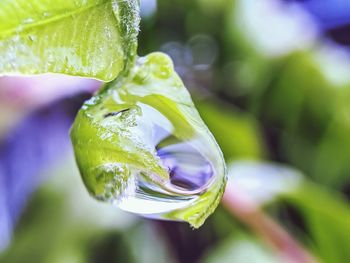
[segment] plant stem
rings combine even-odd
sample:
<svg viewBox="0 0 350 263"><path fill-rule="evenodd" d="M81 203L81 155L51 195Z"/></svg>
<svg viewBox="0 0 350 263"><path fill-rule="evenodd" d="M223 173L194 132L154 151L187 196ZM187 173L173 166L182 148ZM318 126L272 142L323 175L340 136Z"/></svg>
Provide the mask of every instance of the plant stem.
<svg viewBox="0 0 350 263"><path fill-rule="evenodd" d="M268 215L261 210L258 206L243 193L238 190L233 190L229 187L227 187L224 195L222 201L223 206L235 217L237 218L246 225L259 236L277 252L282 258L283 262L304 263L314 263L319 262L304 248L280 225Z"/></svg>

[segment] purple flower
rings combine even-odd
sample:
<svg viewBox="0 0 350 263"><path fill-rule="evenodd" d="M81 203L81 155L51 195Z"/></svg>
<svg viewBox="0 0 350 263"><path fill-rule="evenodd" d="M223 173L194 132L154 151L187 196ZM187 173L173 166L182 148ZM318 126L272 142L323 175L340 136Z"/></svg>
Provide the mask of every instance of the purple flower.
<svg viewBox="0 0 350 263"><path fill-rule="evenodd" d="M65 156L65 153L70 150L70 143L68 133L76 113L81 105L83 101L81 97L61 100L40 109L27 116L20 124L9 132L0 143L0 250L8 244L14 227L18 219L30 196L43 180L43 171L56 163L56 161Z"/></svg>

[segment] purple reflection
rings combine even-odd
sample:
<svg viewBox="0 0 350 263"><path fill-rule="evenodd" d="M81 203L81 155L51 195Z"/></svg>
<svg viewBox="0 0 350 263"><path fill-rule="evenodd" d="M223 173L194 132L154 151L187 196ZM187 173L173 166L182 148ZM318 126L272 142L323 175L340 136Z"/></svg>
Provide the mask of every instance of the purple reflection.
<svg viewBox="0 0 350 263"><path fill-rule="evenodd" d="M199 189L206 185L211 178L214 174L212 166L209 161L196 150L187 143L183 142L165 146L166 147L157 148L157 152L162 161L164 166L168 167L170 176L170 180L172 184L176 186L190 191Z"/></svg>

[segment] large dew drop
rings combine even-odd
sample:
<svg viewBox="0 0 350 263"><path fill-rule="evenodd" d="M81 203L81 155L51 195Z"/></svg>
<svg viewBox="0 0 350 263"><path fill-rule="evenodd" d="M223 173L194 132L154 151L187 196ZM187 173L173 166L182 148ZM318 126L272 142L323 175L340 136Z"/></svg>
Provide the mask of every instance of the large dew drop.
<svg viewBox="0 0 350 263"><path fill-rule="evenodd" d="M226 183L225 166L222 154L215 140L203 122L194 106L189 94L180 79L174 71L170 58L161 53L154 53L137 60L135 66L114 82L106 86L96 95L86 102L80 111L71 130L71 136L78 165L85 184L90 193L97 199L114 203L124 210L154 218L186 221L198 228L214 210L220 201Z"/></svg>

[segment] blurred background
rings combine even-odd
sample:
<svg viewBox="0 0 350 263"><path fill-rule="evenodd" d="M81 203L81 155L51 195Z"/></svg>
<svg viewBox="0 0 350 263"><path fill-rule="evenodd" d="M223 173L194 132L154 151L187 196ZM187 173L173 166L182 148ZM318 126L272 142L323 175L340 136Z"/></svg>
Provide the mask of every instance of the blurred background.
<svg viewBox="0 0 350 263"><path fill-rule="evenodd" d="M139 40L139 54L144 55L159 50L167 53L173 58L176 69L189 89L202 117L213 133L221 147L227 162L230 181L228 185L235 204L229 210L221 205L200 229L194 231L187 224L144 219L91 199L84 188L74 161L68 134L75 115L81 105L102 84L94 80L55 75L28 77L0 77L0 262L172 262L176 263L215 262L245 263L276 262L304 262L292 247L284 247L285 241L273 241L277 230L281 230L303 248L315 261L335 263L349 262L350 254L350 50L350 2L346 0L158 0L141 0L141 30ZM272 228L263 228L266 218L272 223Z"/></svg>

